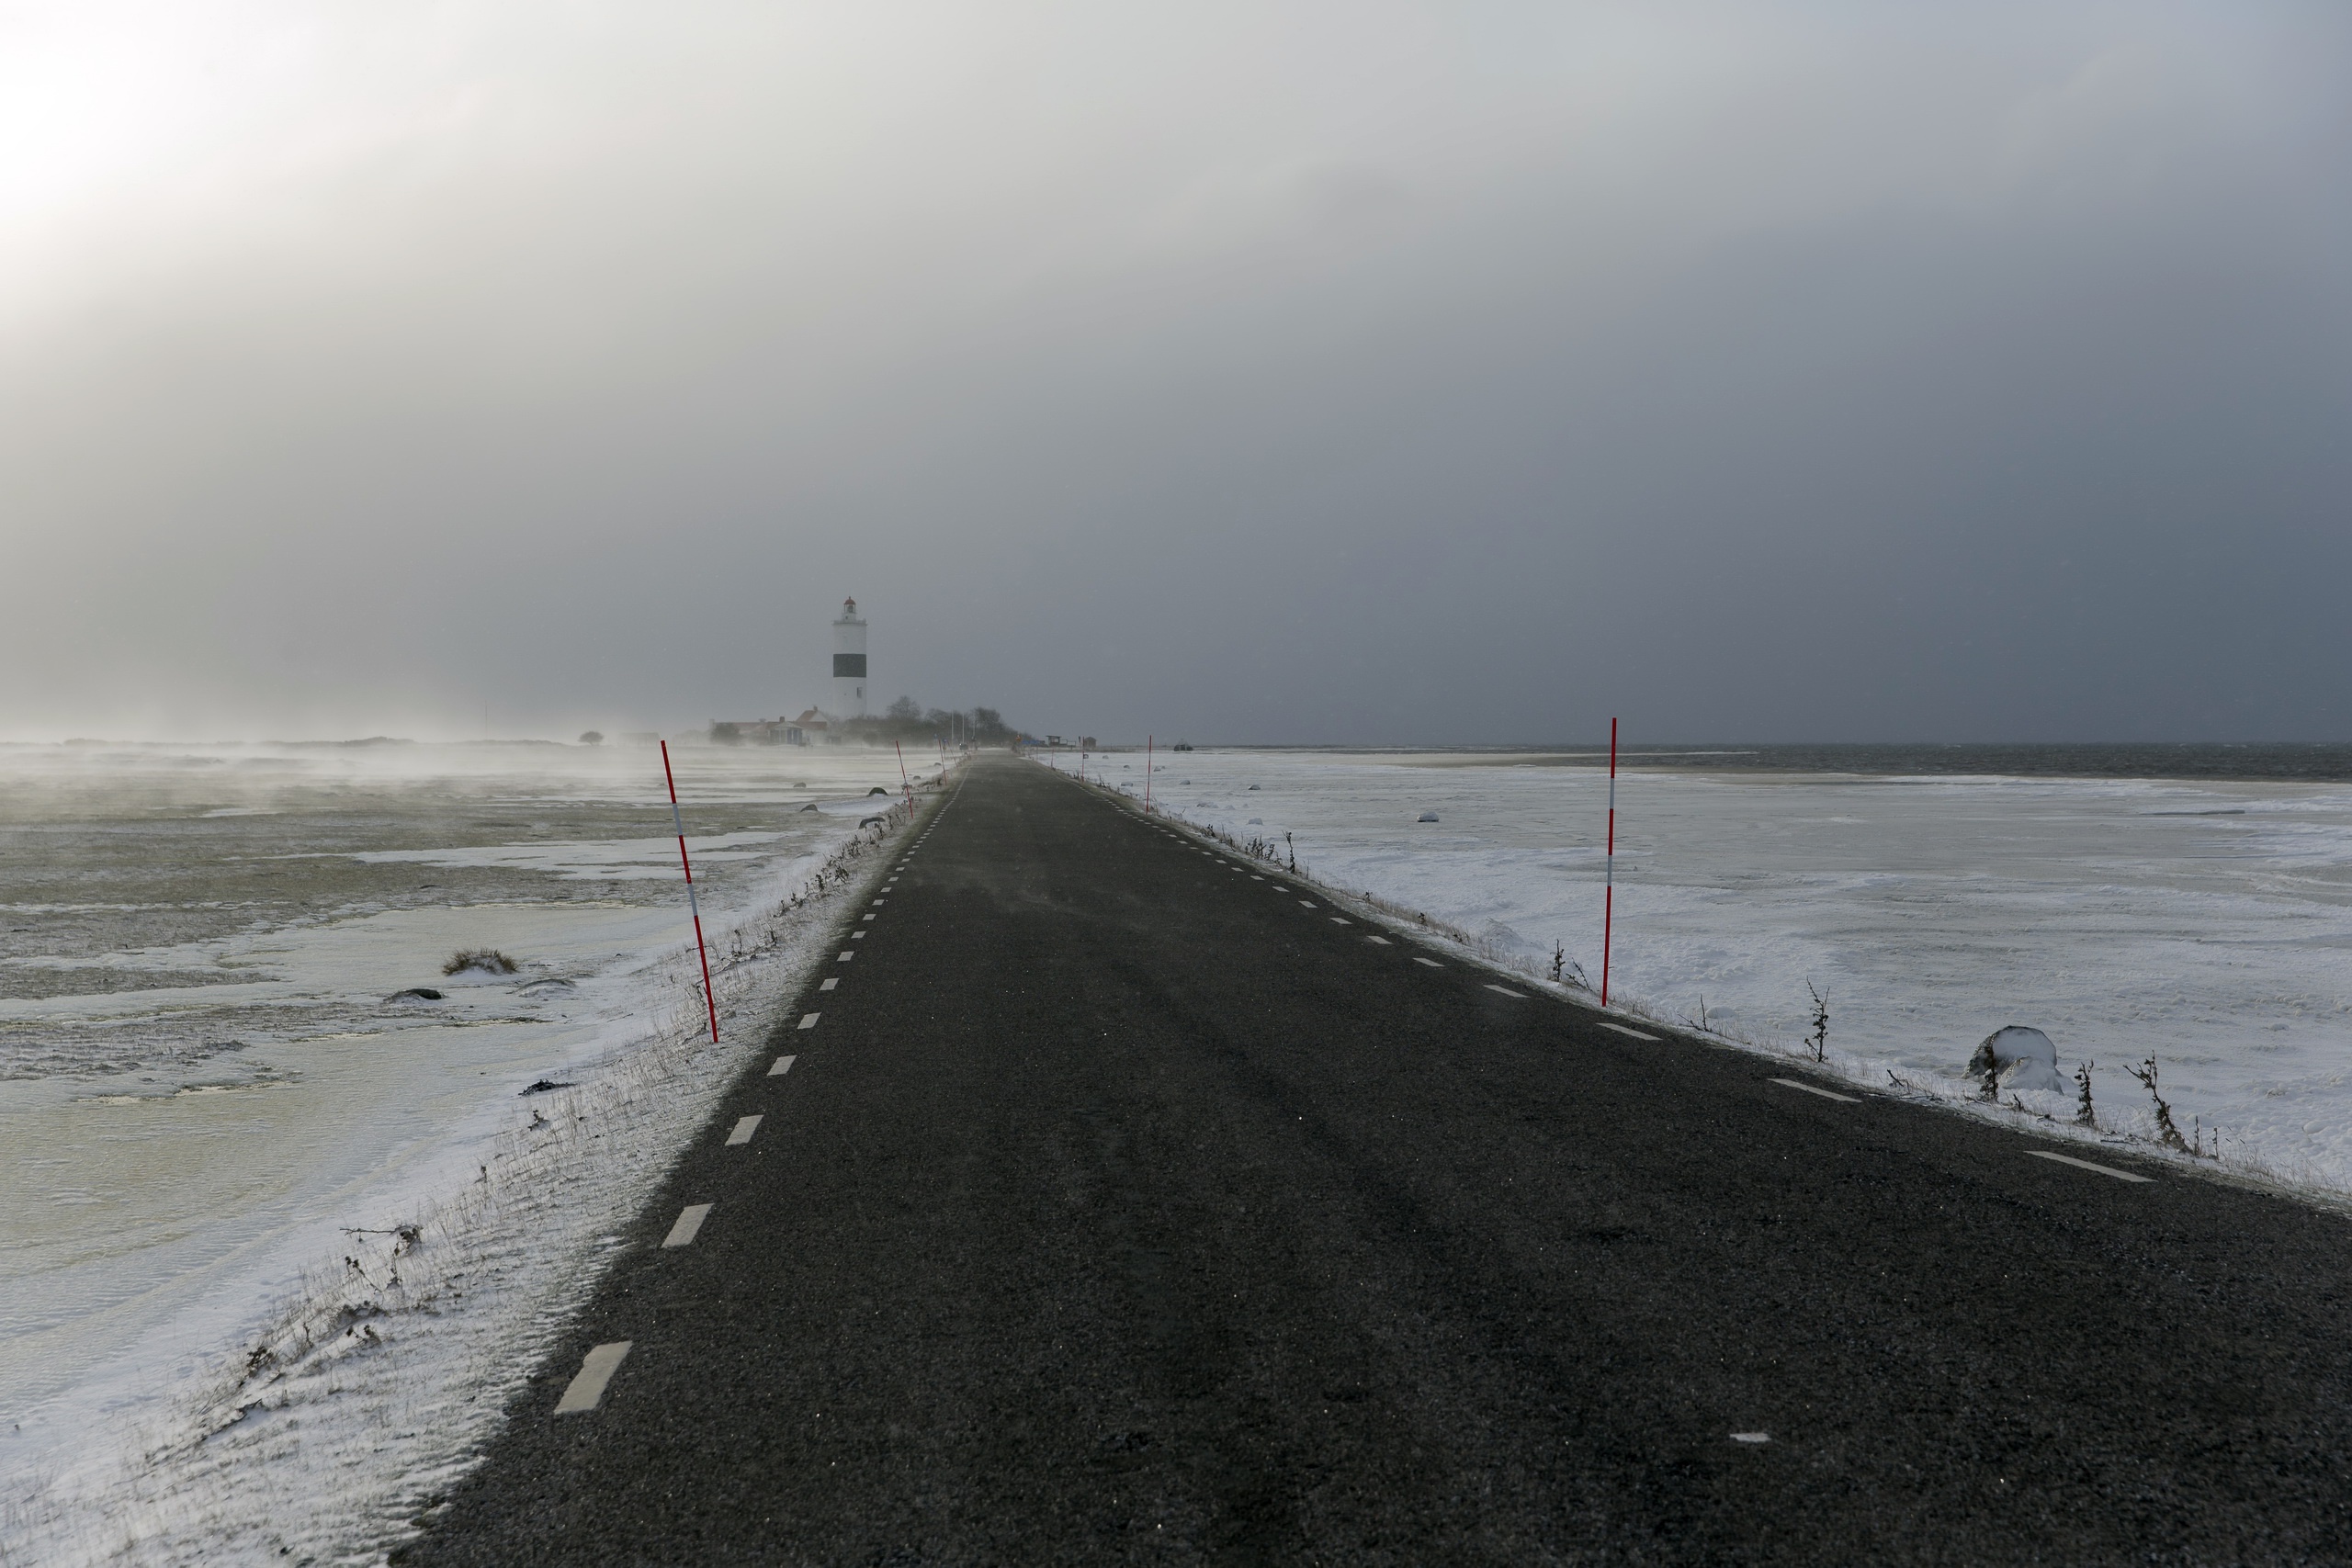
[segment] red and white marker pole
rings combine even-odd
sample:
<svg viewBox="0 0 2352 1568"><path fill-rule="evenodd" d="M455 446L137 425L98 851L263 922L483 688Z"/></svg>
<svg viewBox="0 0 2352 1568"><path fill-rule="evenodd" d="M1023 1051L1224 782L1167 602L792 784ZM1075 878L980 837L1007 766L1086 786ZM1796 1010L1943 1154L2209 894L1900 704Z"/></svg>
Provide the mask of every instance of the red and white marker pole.
<svg viewBox="0 0 2352 1568"><path fill-rule="evenodd" d="M661 745L665 774L693 919L704 980L711 1038L715 1044L719 1039L715 997L694 886L667 743L663 740Z"/></svg>
<svg viewBox="0 0 2352 1568"><path fill-rule="evenodd" d="M1604 1009L1608 1004L1611 945L1613 919L1613 868L1614 798L1617 767L1618 734L1618 719L1612 716L1611 725L1605 863L1604 943L1600 999Z"/></svg>

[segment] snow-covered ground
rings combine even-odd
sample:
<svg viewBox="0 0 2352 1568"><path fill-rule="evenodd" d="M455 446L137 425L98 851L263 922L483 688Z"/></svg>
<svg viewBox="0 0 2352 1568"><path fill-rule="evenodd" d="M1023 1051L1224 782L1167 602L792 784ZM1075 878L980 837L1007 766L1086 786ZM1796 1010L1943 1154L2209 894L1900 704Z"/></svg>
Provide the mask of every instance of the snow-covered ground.
<svg viewBox="0 0 2352 1568"><path fill-rule="evenodd" d="M863 874L860 824L898 792L897 761L859 750L685 751L677 760L722 1007L724 1044L708 1045L656 753L461 747L298 753L160 749L78 756L46 748L0 750L9 827L0 876L0 1562L373 1560L458 1468L594 1273L601 1248L703 1116L801 970L831 902L794 903L814 873ZM440 973L455 949L502 948L517 974ZM444 999L390 998L422 986Z"/></svg>
<svg viewBox="0 0 2352 1568"><path fill-rule="evenodd" d="M2352 787L2324 784L1677 772L1640 768L1620 775L1612 1000L1713 1028L1770 1048L1793 1049L1809 1029L1808 980L1828 999L1830 1066L1884 1088L1890 1073L1944 1098L1971 1092L1961 1074L1980 1040L2011 1022L2041 1028L2055 1041L2064 1075L2090 1061L2098 1122L2112 1133L2154 1135L2151 1100L2123 1069L2153 1056L2180 1130L2241 1169L2335 1192L2352 1191ZM1535 976L1548 974L1555 942L1593 980L1600 976L1606 771L1466 754L1159 753L1152 783L1156 807L1193 822L1293 846L1301 866L1333 887L1365 892L1459 928ZM1140 795L1146 759L1124 752L1091 760L1091 775ZM2024 1102L2064 1120L2075 1111L2072 1091Z"/></svg>

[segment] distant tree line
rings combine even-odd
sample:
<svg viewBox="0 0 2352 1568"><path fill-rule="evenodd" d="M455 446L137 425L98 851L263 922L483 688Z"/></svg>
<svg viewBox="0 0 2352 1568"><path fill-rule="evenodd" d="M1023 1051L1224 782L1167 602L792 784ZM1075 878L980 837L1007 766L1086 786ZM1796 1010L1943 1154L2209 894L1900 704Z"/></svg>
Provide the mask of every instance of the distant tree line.
<svg viewBox="0 0 2352 1568"><path fill-rule="evenodd" d="M998 710L980 705L968 710L925 709L910 696L900 695L878 716L848 720L840 727L843 736L876 743L884 741L938 740L952 744L962 741L986 746L1008 745L1019 732L1005 723Z"/></svg>
<svg viewBox="0 0 2352 1568"><path fill-rule="evenodd" d="M837 741L854 739L878 745L893 741L1004 746L1018 739L1019 732L1005 723L997 710L982 706L964 711L933 708L925 710L910 697L900 696L881 716L850 719L835 725L826 739ZM721 721L712 723L708 735L715 745L741 745L751 739L774 744L785 739L785 721L761 721L755 725ZM594 743L602 737L582 736L583 743Z"/></svg>

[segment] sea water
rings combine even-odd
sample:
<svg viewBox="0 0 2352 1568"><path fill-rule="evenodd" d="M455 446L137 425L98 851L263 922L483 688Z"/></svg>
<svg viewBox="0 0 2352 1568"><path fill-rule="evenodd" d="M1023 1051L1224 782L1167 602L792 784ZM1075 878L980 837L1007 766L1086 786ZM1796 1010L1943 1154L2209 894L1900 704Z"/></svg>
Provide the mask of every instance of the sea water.
<svg viewBox="0 0 2352 1568"><path fill-rule="evenodd" d="M511 1119L518 1090L642 1034L676 998L649 976L692 939L660 753L650 747L374 745L334 747L0 747L0 1473L31 1475L85 1432L209 1370L307 1268L343 1250L346 1227L381 1226L472 1172L476 1150ZM708 916L775 899L901 784L891 753L824 747L677 751L696 881ZM443 974L455 952L499 949L517 972Z"/></svg>

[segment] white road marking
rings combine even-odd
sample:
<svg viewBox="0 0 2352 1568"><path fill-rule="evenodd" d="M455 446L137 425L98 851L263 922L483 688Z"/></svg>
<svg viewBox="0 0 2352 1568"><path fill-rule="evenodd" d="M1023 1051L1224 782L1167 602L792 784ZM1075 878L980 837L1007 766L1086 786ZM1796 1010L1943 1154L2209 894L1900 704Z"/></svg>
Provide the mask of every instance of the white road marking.
<svg viewBox="0 0 2352 1568"><path fill-rule="evenodd" d="M1659 1037L1629 1027L1597 1020L1598 1026L1634 1038L1656 1043Z"/></svg>
<svg viewBox="0 0 2352 1568"><path fill-rule="evenodd" d="M2084 1160L2052 1151L2043 1150L2026 1151L2034 1157L2039 1157L2105 1175L2130 1182L2143 1183L2153 1181L2153 1178Z"/></svg>
<svg viewBox="0 0 2352 1568"><path fill-rule="evenodd" d="M1391 945L1387 939L1375 935L1368 935L1365 940L1373 943L1380 945Z"/></svg>
<svg viewBox="0 0 2352 1568"><path fill-rule="evenodd" d="M1332 923L1340 924L1344 926L1352 924L1351 921L1344 918L1334 916L1330 917Z"/></svg>
<svg viewBox="0 0 2352 1568"><path fill-rule="evenodd" d="M694 1240L705 1220L714 1204L705 1203L686 1206L662 1244L664 1248L684 1247Z"/></svg>
<svg viewBox="0 0 2352 1568"><path fill-rule="evenodd" d="M1436 962L1415 954L1414 962L1430 967L1442 967L1443 965Z"/></svg>
<svg viewBox="0 0 2352 1568"><path fill-rule="evenodd" d="M1730 1434L1731 1439L1736 1442L1754 1445L1770 1443L1770 1434L1763 1432L1736 1432Z"/></svg>
<svg viewBox="0 0 2352 1568"><path fill-rule="evenodd" d="M844 951L838 954L837 962L847 962L853 960L854 956L854 951Z"/></svg>
<svg viewBox="0 0 2352 1568"><path fill-rule="evenodd" d="M597 1408L609 1382L632 1348L633 1341L618 1341L596 1346L586 1351L580 1370L568 1384L554 1412L559 1415L588 1412Z"/></svg>
<svg viewBox="0 0 2352 1568"><path fill-rule="evenodd" d="M1266 880L1264 876L1253 874L1250 879L1262 882Z"/></svg>
<svg viewBox="0 0 2352 1568"><path fill-rule="evenodd" d="M862 940L868 934L861 931L850 932L850 941Z"/></svg>
<svg viewBox="0 0 2352 1568"><path fill-rule="evenodd" d="M1317 905L1310 901L1300 900L1300 907L1309 909L1317 908Z"/></svg>
<svg viewBox="0 0 2352 1568"><path fill-rule="evenodd" d="M797 1028L801 1030L812 1029L817 1023L820 1016L819 1012L812 1011L806 1013L800 1018Z"/></svg>
<svg viewBox="0 0 2352 1568"><path fill-rule="evenodd" d="M820 991L831 991L836 988L839 983L839 977L828 977L820 983Z"/></svg>
<svg viewBox="0 0 2352 1568"><path fill-rule="evenodd" d="M862 917L863 920L867 921L873 921L877 918L875 914L868 912Z"/></svg>
<svg viewBox="0 0 2352 1568"><path fill-rule="evenodd" d="M886 900L882 898L877 898L872 901L872 907L876 908L882 907L885 904Z"/></svg>
<svg viewBox="0 0 2352 1568"><path fill-rule="evenodd" d="M1525 1000L1525 993L1520 993L1497 984L1487 983L1483 987L1508 997Z"/></svg>
<svg viewBox="0 0 2352 1568"><path fill-rule="evenodd" d="M745 1145L751 1141L763 1118L759 1113L740 1118L726 1141L727 1145L731 1146Z"/></svg>
<svg viewBox="0 0 2352 1568"><path fill-rule="evenodd" d="M1839 1094L1797 1080L1779 1077L1768 1080L1772 1083L1839 1102L1849 1104L1862 1103L1858 1098Z"/></svg>
<svg viewBox="0 0 2352 1568"><path fill-rule="evenodd" d="M797 1059L796 1055L780 1055L772 1066L767 1076L783 1076L788 1072Z"/></svg>

